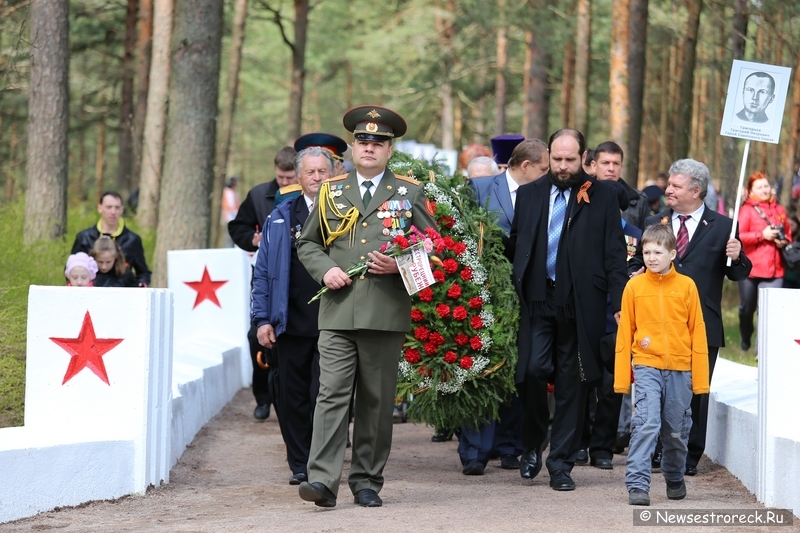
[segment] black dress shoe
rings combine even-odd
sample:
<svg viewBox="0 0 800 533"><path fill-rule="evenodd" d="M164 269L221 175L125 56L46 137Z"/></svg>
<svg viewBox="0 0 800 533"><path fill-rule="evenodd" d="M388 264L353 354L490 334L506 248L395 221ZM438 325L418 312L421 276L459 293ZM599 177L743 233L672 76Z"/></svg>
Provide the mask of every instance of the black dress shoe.
<svg viewBox="0 0 800 533"><path fill-rule="evenodd" d="M314 502L316 506L325 507L334 507L336 504L336 497L325 485L319 482L310 483L306 481L301 483L299 487L299 494L302 500Z"/></svg>
<svg viewBox="0 0 800 533"><path fill-rule="evenodd" d="M500 459L500 466L502 469L515 470L520 468L520 461L516 456L512 455L502 455Z"/></svg>
<svg viewBox="0 0 800 533"><path fill-rule="evenodd" d="M298 473L293 475L290 479L289 484L292 485L299 485L303 482L307 481L307 475L304 473Z"/></svg>
<svg viewBox="0 0 800 533"><path fill-rule="evenodd" d="M557 491L570 491L575 490L575 484L567 470L557 470L551 473L550 482L550 487Z"/></svg>
<svg viewBox="0 0 800 533"><path fill-rule="evenodd" d="M378 507L382 506L382 500L374 490L370 489L362 489L355 494L354 503L364 507Z"/></svg>
<svg viewBox="0 0 800 533"><path fill-rule="evenodd" d="M484 475L485 466L480 461L476 460L468 460L464 465L461 472L465 475Z"/></svg>
<svg viewBox="0 0 800 533"><path fill-rule="evenodd" d="M453 434L453 430L437 430L435 434L431 438L431 442L447 442L452 440Z"/></svg>
<svg viewBox="0 0 800 533"><path fill-rule="evenodd" d="M625 448L629 446L631 434L629 432L625 433L617 433L617 435L611 452L618 455L624 452Z"/></svg>
<svg viewBox="0 0 800 533"><path fill-rule="evenodd" d="M265 420L269 418L270 414L270 408L269 404L259 404L255 409L253 415L255 419L260 420Z"/></svg>
<svg viewBox="0 0 800 533"><path fill-rule="evenodd" d="M653 454L653 456L651 460L651 468L653 472L658 471L660 471L661 468L662 452L658 452Z"/></svg>
<svg viewBox="0 0 800 533"><path fill-rule="evenodd" d="M613 470L613 463L611 459L600 457L602 458L595 458L591 460L591 466L601 469L606 470Z"/></svg>
<svg viewBox="0 0 800 533"><path fill-rule="evenodd" d="M536 477L541 470L542 466L542 462L540 456L534 449L530 451L526 452L520 457L520 474L523 479L532 479Z"/></svg>
<svg viewBox="0 0 800 533"><path fill-rule="evenodd" d="M575 464L582 465L584 465L588 463L589 459L588 451L585 449L580 449L577 454L575 460Z"/></svg>
<svg viewBox="0 0 800 533"><path fill-rule="evenodd" d="M698 466L694 465L687 464L685 470L685 475L689 476L693 476L697 475L697 467Z"/></svg>
<svg viewBox="0 0 800 533"><path fill-rule="evenodd" d="M743 339L740 343L740 347L742 351L749 351L751 345L750 341L747 341Z"/></svg>

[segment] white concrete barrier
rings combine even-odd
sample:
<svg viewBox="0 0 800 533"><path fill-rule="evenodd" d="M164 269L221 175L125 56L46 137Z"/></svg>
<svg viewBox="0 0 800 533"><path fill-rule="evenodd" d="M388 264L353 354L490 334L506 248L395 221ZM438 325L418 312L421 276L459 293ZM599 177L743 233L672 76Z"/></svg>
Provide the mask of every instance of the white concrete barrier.
<svg viewBox="0 0 800 533"><path fill-rule="evenodd" d="M172 294L164 289L108 289L32 286L29 291L27 345L25 427L0 429L0 523L61 505L72 505L95 499L115 498L124 494L144 492L147 487L169 479L170 455L172 328Z"/></svg>
<svg viewBox="0 0 800 533"><path fill-rule="evenodd" d="M766 506L795 509L800 517L800 491L796 488L800 477L800 417L797 412L800 405L800 328L797 321L797 313L800 308L800 291L792 289L761 289L759 294L758 331L759 367L758 386L759 410L758 441L758 488L756 495Z"/></svg>

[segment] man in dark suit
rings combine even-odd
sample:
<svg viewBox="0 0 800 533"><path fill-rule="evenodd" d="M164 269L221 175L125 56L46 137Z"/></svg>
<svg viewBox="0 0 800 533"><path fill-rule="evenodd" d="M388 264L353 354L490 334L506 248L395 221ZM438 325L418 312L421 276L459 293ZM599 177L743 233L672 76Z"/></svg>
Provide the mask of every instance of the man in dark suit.
<svg viewBox="0 0 800 533"><path fill-rule="evenodd" d="M322 181L329 178L333 168L332 158L324 148L310 147L298 152L296 169L303 195L280 204L267 219L254 273L252 319L257 327L257 336L260 344L276 352L280 376L278 388L280 410L279 423L287 451L287 459L293 474L289 483L296 486L307 479L307 467L312 431L312 416L319 387L318 317L319 302L308 303L320 289L320 285L311 277L298 258L295 243L308 216Z"/></svg>
<svg viewBox="0 0 800 533"><path fill-rule="evenodd" d="M459 454L464 475L482 475L491 453L494 452L500 456L500 467L506 469L518 469L520 465L518 458L523 451L521 434L522 426L522 404L518 396L499 407L499 420L485 424L476 429L462 426L459 438ZM469 183L474 189L477 202L497 215L499 225L506 234L510 232L518 188L546 174L549 168L549 161L546 144L537 139L523 141L515 147L508 162L508 168L499 175L472 179Z"/></svg>
<svg viewBox="0 0 800 533"><path fill-rule="evenodd" d="M645 219L648 215L649 208L647 198L644 194L631 186L621 178L624 153L621 147L613 141L607 141L598 145L594 150L594 160L590 163L594 174L598 180L613 180L623 187L628 197L628 206L622 213L622 217L627 223L643 229Z"/></svg>
<svg viewBox="0 0 800 533"><path fill-rule="evenodd" d="M518 361L516 379L524 408L523 439L525 451L520 460L520 475L527 480L535 477L541 469L541 453L548 429L547 382L554 382L555 407L547 466L552 489L560 491L574 490L575 485L570 475L580 445L586 385L601 378L600 341L605 334L605 317L609 302L615 314L619 313L622 292L627 279L624 241L616 185L593 180L583 172L582 165L585 141L581 132L563 128L549 138L550 171L545 177L519 188L508 248L514 253L513 270L514 282L521 301Z"/></svg>
<svg viewBox="0 0 800 533"><path fill-rule="evenodd" d="M257 252L262 238L262 226L275 207L274 202L275 196L280 188L297 182L294 161L297 152L291 147L287 146L278 151L274 160L275 176L273 180L257 185L250 190L241 205L234 220L228 222L228 231L231 238L238 247L249 252ZM270 353L258 343L256 324L251 324L248 337L253 368L252 389L257 405L254 411L254 418L265 421L270 415L270 403L274 403L269 388L270 370L261 367L256 359L259 352ZM269 354L264 359L271 359Z"/></svg>
<svg viewBox="0 0 800 533"><path fill-rule="evenodd" d="M704 199L707 193L710 174L706 165L692 159L677 160L670 168L666 196L668 209L646 219L645 227L656 224L669 224L676 234L678 253L674 265L679 273L689 276L696 284L701 300L708 341L709 363L709 377L712 376L719 348L725 346L721 306L723 280L725 276L734 281L746 279L752 267L750 260L743 253L741 243L737 238L731 238L732 220L704 206ZM704 451L708 410L708 394L694 396L692 402L692 426L689 439L689 450L686 462L686 474L692 476L697 474L697 465ZM641 250L638 250L636 260L641 261ZM729 258L732 265L726 266Z"/></svg>

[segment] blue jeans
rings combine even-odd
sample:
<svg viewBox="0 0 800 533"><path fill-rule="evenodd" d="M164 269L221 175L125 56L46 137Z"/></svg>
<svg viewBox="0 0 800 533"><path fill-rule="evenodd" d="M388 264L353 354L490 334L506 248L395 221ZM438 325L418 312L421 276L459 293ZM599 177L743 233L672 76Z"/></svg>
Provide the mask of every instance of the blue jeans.
<svg viewBox="0 0 800 533"><path fill-rule="evenodd" d="M683 480L687 453L689 432L692 424L691 413L692 387L691 389L691 371L678 371L664 370L638 365L634 367L634 413L632 419L632 433L626 465L626 485L628 490L639 489L649 492L651 477L651 461L659 434L663 445L661 468L666 481L675 482Z"/></svg>

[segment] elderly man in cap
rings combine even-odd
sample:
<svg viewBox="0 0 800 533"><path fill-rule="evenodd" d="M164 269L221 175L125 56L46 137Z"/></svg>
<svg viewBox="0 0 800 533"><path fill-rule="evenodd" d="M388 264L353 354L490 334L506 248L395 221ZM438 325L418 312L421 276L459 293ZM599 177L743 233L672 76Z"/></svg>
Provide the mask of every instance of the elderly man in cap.
<svg viewBox="0 0 800 533"><path fill-rule="evenodd" d="M493 137L490 141L495 162L498 164L499 172L505 171L508 166L508 162L515 147L526 139L523 135L510 134Z"/></svg>
<svg viewBox="0 0 800 533"><path fill-rule="evenodd" d="M348 482L357 504L370 507L382 506L378 493L385 482L382 473L391 448L392 418L400 351L410 324L411 300L400 278L395 260L378 252L382 244L387 243L400 231L413 225L422 230L436 224L427 209L422 185L414 179L392 174L386 166L392 152L392 139L406 133L406 123L396 112L377 106L359 106L347 112L342 120L346 129L354 133L353 158L355 169L349 174L333 178L322 185L317 202L307 220L297 245L299 257L312 277L330 289L322 296L319 315L320 389L315 411L307 482L300 483L299 497L322 507L336 506L346 444L349 402L354 385L356 393L352 446L352 458ZM352 264L369 258L368 273L351 280L345 272Z"/></svg>

